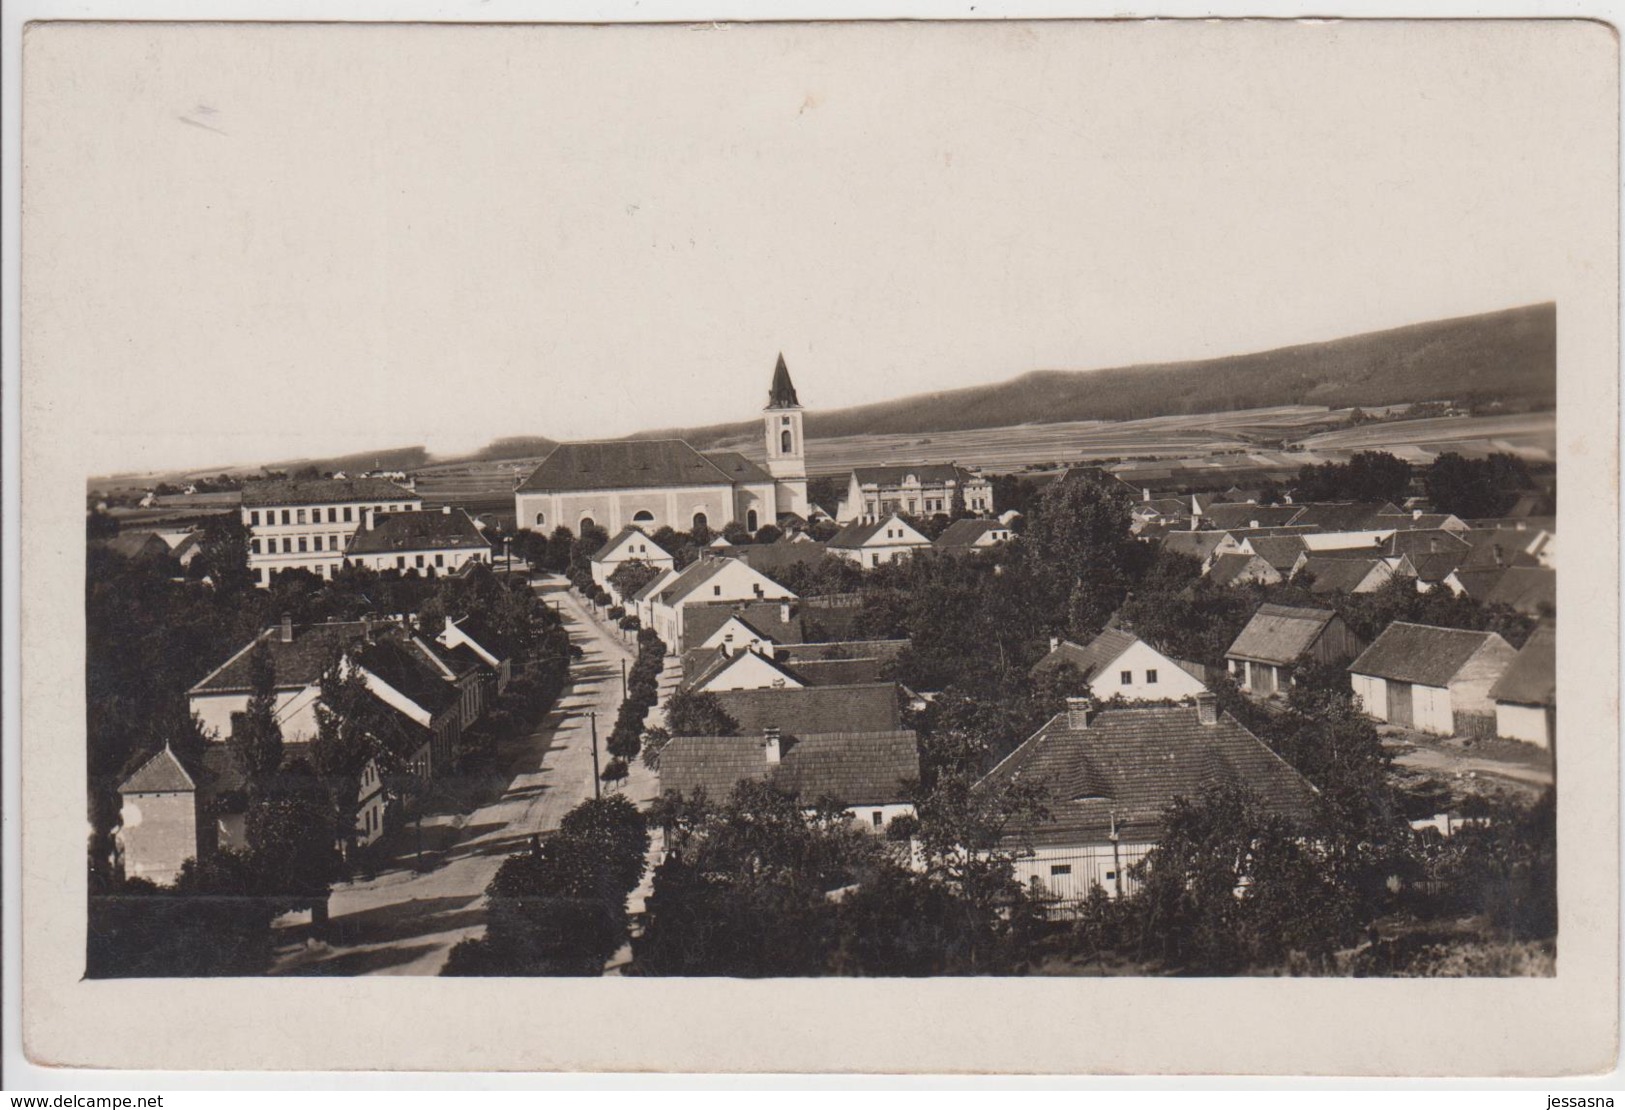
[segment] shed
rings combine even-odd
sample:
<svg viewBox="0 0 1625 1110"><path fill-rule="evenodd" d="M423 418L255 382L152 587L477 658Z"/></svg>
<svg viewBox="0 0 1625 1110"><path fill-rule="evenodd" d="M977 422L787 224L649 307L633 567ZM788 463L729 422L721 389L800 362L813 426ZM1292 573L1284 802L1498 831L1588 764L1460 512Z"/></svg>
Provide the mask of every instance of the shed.
<svg viewBox="0 0 1625 1110"><path fill-rule="evenodd" d="M1394 622L1349 666L1354 693L1362 699L1366 713L1378 720L1436 735L1492 735L1495 731L1495 707L1490 692L1518 653L1497 633Z"/></svg>
<svg viewBox="0 0 1625 1110"><path fill-rule="evenodd" d="M1225 653L1230 672L1244 691L1262 696L1275 695L1287 685L1289 671L1299 658L1306 655L1320 662L1341 663L1357 654L1365 645L1333 610L1263 604Z"/></svg>
<svg viewBox="0 0 1625 1110"><path fill-rule="evenodd" d="M1490 694L1495 703L1496 733L1503 737L1525 741L1550 750L1555 740L1556 686L1556 630L1554 621L1545 621L1535 630L1506 671L1491 689Z"/></svg>

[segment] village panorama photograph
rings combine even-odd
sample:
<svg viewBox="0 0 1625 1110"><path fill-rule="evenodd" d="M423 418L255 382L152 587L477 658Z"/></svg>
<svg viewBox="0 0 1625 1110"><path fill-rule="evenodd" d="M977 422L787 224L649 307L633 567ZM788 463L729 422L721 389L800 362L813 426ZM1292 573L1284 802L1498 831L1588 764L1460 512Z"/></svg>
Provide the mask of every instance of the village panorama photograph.
<svg viewBox="0 0 1625 1110"><path fill-rule="evenodd" d="M1559 239L1544 232L1563 135L1519 99L1546 64L1509 54L1475 67L1435 65L1415 39L1287 26L1166 65L1155 33L1097 65L1105 27L1005 26L426 27L405 36L268 24L148 26L51 91L53 118L99 120L104 168L43 200L38 228L99 246L73 282L84 321L59 313L38 324L105 375L84 405L87 976L807 976L1507 977L1557 974L1556 571ZM69 125L30 133L31 173L75 165L87 145ZM75 40L66 32L29 46L40 73Z"/></svg>

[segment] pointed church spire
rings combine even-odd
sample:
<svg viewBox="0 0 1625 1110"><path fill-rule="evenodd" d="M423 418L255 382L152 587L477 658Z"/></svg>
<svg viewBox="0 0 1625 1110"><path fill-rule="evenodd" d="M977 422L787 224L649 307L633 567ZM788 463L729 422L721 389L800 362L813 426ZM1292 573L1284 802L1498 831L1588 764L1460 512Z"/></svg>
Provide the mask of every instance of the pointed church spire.
<svg viewBox="0 0 1625 1110"><path fill-rule="evenodd" d="M769 409L786 408L799 408L799 402L781 351L778 358L770 390Z"/></svg>

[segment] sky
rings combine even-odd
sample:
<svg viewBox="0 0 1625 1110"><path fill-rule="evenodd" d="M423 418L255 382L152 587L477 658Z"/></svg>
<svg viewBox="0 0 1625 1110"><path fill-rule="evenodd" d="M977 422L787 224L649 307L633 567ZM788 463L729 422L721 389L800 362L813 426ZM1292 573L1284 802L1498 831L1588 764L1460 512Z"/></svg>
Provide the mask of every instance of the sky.
<svg viewBox="0 0 1625 1110"><path fill-rule="evenodd" d="M784 352L804 406L821 410L1003 379L1034 369L1080 369L1225 355L1559 298L1591 253L1564 215L1582 185L1568 155L1595 117L1569 107L1597 99L1566 57L1614 47L1604 30L1555 29L1549 41L1513 24L1041 23L591 28L141 25L34 28L25 43L24 404L30 374L81 375L86 473L228 465L419 444L450 454L511 434L573 439L747 419L761 409L776 355Z"/></svg>

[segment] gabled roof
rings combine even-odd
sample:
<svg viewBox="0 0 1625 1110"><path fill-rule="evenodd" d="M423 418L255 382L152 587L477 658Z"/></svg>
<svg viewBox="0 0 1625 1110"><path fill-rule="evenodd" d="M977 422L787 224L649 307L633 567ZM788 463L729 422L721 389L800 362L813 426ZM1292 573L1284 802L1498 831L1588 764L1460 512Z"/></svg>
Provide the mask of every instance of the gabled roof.
<svg viewBox="0 0 1625 1110"><path fill-rule="evenodd" d="M1315 579L1308 589L1311 594L1323 594L1339 592L1352 593L1378 568L1387 569L1386 565L1378 558L1352 558L1332 556L1328 557L1311 553L1305 557L1299 573L1307 572Z"/></svg>
<svg viewBox="0 0 1625 1110"><path fill-rule="evenodd" d="M1235 553L1229 553L1217 556L1208 573L1209 580L1216 586L1229 586L1238 581L1245 580L1252 580L1250 570L1256 562L1268 571L1279 574L1267 561L1257 554Z"/></svg>
<svg viewBox="0 0 1625 1110"><path fill-rule="evenodd" d="M1508 568L1492 566L1480 567L1458 567L1453 568L1445 577L1452 577L1468 598L1481 601L1486 600L1488 596L1507 572Z"/></svg>
<svg viewBox="0 0 1625 1110"><path fill-rule="evenodd" d="M1221 531L1193 531L1179 530L1170 531L1163 535L1161 540L1163 547L1167 550L1194 557L1205 562L1225 539L1228 533Z"/></svg>
<svg viewBox="0 0 1625 1110"><path fill-rule="evenodd" d="M1438 688L1446 687L1473 655L1488 643L1498 643L1511 650L1499 636L1490 632L1445 628L1396 621L1389 625L1377 638L1348 668L1351 673Z"/></svg>
<svg viewBox="0 0 1625 1110"><path fill-rule="evenodd" d="M676 580L678 572L674 568L662 567L659 574L646 583L643 587L633 594L629 601L634 604L647 600L664 589L668 585Z"/></svg>
<svg viewBox="0 0 1625 1110"><path fill-rule="evenodd" d="M661 588L658 595L658 602L669 605L675 604L690 595L707 581L718 574L724 567L723 561L719 558L703 556L680 571Z"/></svg>
<svg viewBox="0 0 1625 1110"><path fill-rule="evenodd" d="M515 492L542 492L731 485L732 480L710 460L682 440L623 440L558 444Z"/></svg>
<svg viewBox="0 0 1625 1110"><path fill-rule="evenodd" d="M1458 559L1464 558L1472 549L1472 545L1455 532L1442 529L1407 529L1397 531L1383 543L1383 552L1389 556L1410 555L1414 559L1442 554L1452 555Z"/></svg>
<svg viewBox="0 0 1625 1110"><path fill-rule="evenodd" d="M697 645L705 641L732 618L737 618L755 634L776 644L798 642L802 639L801 617L794 602L763 601L759 602L736 602L692 605L686 608L684 619L684 641ZM789 620L783 620L783 609L787 604L790 609Z"/></svg>
<svg viewBox="0 0 1625 1110"><path fill-rule="evenodd" d="M1257 536L1248 538L1247 543L1257 555L1278 571L1284 574L1292 568L1300 554L1307 549L1302 537L1295 535L1284 536Z"/></svg>
<svg viewBox="0 0 1625 1110"><path fill-rule="evenodd" d="M1264 527L1293 523L1303 510L1301 506L1215 503L1207 507L1201 515L1211 528L1221 530L1232 528Z"/></svg>
<svg viewBox="0 0 1625 1110"><path fill-rule="evenodd" d="M287 480L250 482L243 484L242 504L249 507L294 505L421 501L417 493L393 482L375 478Z"/></svg>
<svg viewBox="0 0 1625 1110"><path fill-rule="evenodd" d="M194 792L197 784L170 747L166 746L141 765L136 771L119 786L118 790L120 794Z"/></svg>
<svg viewBox="0 0 1625 1110"><path fill-rule="evenodd" d="M489 549L491 545L464 510L446 512L410 511L375 518L372 529L360 529L353 536L346 550L347 555L376 554L403 551Z"/></svg>
<svg viewBox="0 0 1625 1110"><path fill-rule="evenodd" d="M826 546L830 549L856 549L864 547L872 539L880 538L882 545L930 546L930 542L924 535L897 514L893 514L874 523L855 522L845 526L828 541ZM894 526L894 522L910 533L898 538L880 537L881 531Z"/></svg>
<svg viewBox="0 0 1625 1110"><path fill-rule="evenodd" d="M640 537L652 551L653 555L671 558L670 554L653 541L644 530L634 525L629 525L624 527L591 555L591 561L604 561L626 540L633 537Z"/></svg>
<svg viewBox="0 0 1625 1110"><path fill-rule="evenodd" d="M130 559L160 559L169 557L172 553L171 547L154 531L132 531L125 532L98 542L104 547Z"/></svg>
<svg viewBox="0 0 1625 1110"><path fill-rule="evenodd" d="M808 686L848 686L874 683L880 681L881 659L871 657L865 658L789 661L780 661L778 667Z"/></svg>
<svg viewBox="0 0 1625 1110"><path fill-rule="evenodd" d="M1505 604L1527 615L1539 615L1546 611L1556 609L1556 571L1552 568L1533 566L1514 566L1508 568L1483 600L1490 604Z"/></svg>
<svg viewBox="0 0 1625 1110"><path fill-rule="evenodd" d="M908 639L890 640L834 641L778 645L779 656L793 664L803 661L842 658L873 658L885 661L893 660L911 645Z"/></svg>
<svg viewBox="0 0 1625 1110"><path fill-rule="evenodd" d="M799 402L783 356L781 351L777 360L770 388L768 409L800 408Z"/></svg>
<svg viewBox="0 0 1625 1110"><path fill-rule="evenodd" d="M1260 607L1227 651L1226 656L1275 665L1290 664L1311 647L1336 616L1332 610L1292 607L1266 603Z"/></svg>
<svg viewBox="0 0 1625 1110"><path fill-rule="evenodd" d="M736 666L741 665L744 660L749 659L779 676L771 681L775 683L802 685L803 681L800 676L792 672L783 664L775 660L769 653L745 649L724 657L720 665L712 666L688 685L693 689L701 689Z"/></svg>
<svg viewBox="0 0 1625 1110"><path fill-rule="evenodd" d="M1064 640L1031 668L1031 673L1038 673L1070 663L1087 682L1102 671L1138 641L1134 634L1109 626L1089 642L1086 646Z"/></svg>
<svg viewBox="0 0 1625 1110"><path fill-rule="evenodd" d="M1416 571L1416 576L1419 581L1430 583L1440 583L1457 569L1462 557L1454 552L1416 556L1409 556Z"/></svg>
<svg viewBox="0 0 1625 1110"><path fill-rule="evenodd" d="M1009 534L1009 526L997 520L977 519L961 519L950 524L939 536L935 542L937 549L968 548L972 547L987 534L997 532Z"/></svg>
<svg viewBox="0 0 1625 1110"><path fill-rule="evenodd" d="M873 733L814 733L785 738L780 763L770 763L762 736L703 737L675 737L660 753L660 789L688 796L702 789L710 799L724 798L740 780L766 781L809 804L826 796L853 806L903 802L909 797L908 782L919 779L919 766L916 739L913 731L897 730Z"/></svg>
<svg viewBox="0 0 1625 1110"><path fill-rule="evenodd" d="M901 720L895 683L877 683L869 685L839 686L731 691L718 691L714 695L725 712L737 722L741 733L759 733L770 727L778 727L786 736L825 732L870 732L893 731L900 727Z"/></svg>
<svg viewBox="0 0 1625 1110"><path fill-rule="evenodd" d="M738 452L704 452L704 457L733 482L754 484L771 483L774 479L770 473Z"/></svg>
<svg viewBox="0 0 1625 1110"><path fill-rule="evenodd" d="M860 485L893 486L902 486L908 476L912 475L922 485L941 485L951 481L962 484L976 476L971 471L953 464L935 464L925 463L910 465L888 465L856 467L851 472Z"/></svg>
<svg viewBox="0 0 1625 1110"><path fill-rule="evenodd" d="M738 545L729 549L729 555L770 576L773 572L787 567L813 564L822 560L828 552L824 543L808 539L801 541L788 541L781 540L771 544Z"/></svg>
<svg viewBox="0 0 1625 1110"><path fill-rule="evenodd" d="M478 614L470 614L453 621L459 630L498 660L511 658L515 652L514 644L508 637L500 633Z"/></svg>
<svg viewBox="0 0 1625 1110"><path fill-rule="evenodd" d="M1490 696L1497 701L1523 705L1555 706L1556 625L1551 621L1543 621L1533 632L1512 663L1490 691Z"/></svg>
<svg viewBox="0 0 1625 1110"><path fill-rule="evenodd" d="M431 664L413 649L396 639L386 639L369 645L355 655L356 664L422 708L433 718L457 703L459 696L455 688L433 669Z"/></svg>
<svg viewBox="0 0 1625 1110"><path fill-rule="evenodd" d="M700 687L730 662L731 658L721 646L712 648L692 648L684 652L680 657L680 664L682 671L681 684L686 687Z"/></svg>
<svg viewBox="0 0 1625 1110"><path fill-rule="evenodd" d="M293 641L283 643L277 626L262 632L223 664L192 687L189 693L198 694L233 693L250 690L250 655L255 643L266 643L276 674L277 688L302 688L319 682L326 667L348 648L366 637L368 628L364 622L356 621L293 626ZM396 630L387 625L374 625L381 634L393 634Z"/></svg>
<svg viewBox="0 0 1625 1110"><path fill-rule="evenodd" d="M1152 838L1160 833L1164 810L1178 797L1194 800L1206 787L1232 783L1254 791L1268 811L1294 821L1306 821L1312 814L1315 790L1303 777L1228 714L1220 714L1216 725L1201 724L1196 707L1101 708L1092 714L1086 728L1072 729L1069 714L1060 712L989 773L977 789L985 789L1012 781L1038 782L1049 787L1051 820L1025 830L1036 845L1062 845L1103 841L1114 830L1128 838Z"/></svg>
<svg viewBox="0 0 1625 1110"><path fill-rule="evenodd" d="M1538 559L1528 551L1528 540L1525 536L1500 530L1485 529L1462 533L1460 538L1471 546L1471 551L1461 560L1464 566L1534 567L1539 565Z"/></svg>
<svg viewBox="0 0 1625 1110"><path fill-rule="evenodd" d="M1384 514L1396 514L1399 510L1392 503L1329 502L1325 503L1306 503L1296 506L1300 510L1290 523L1312 525L1324 532L1335 532L1393 528L1393 520L1384 519Z"/></svg>

